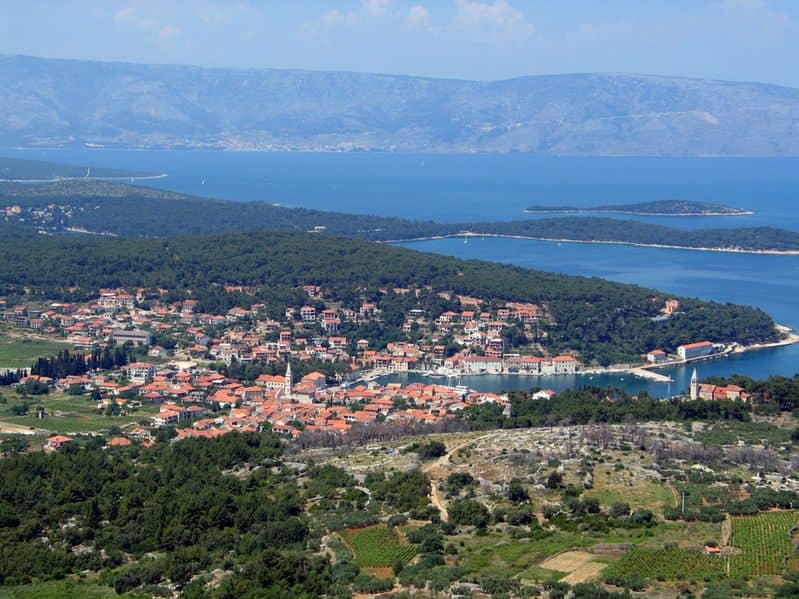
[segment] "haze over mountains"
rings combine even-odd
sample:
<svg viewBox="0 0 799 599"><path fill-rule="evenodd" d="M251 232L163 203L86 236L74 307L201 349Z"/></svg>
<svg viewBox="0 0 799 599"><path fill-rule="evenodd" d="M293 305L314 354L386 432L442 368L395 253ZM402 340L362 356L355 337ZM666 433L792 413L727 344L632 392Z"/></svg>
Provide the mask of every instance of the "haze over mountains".
<svg viewBox="0 0 799 599"><path fill-rule="evenodd" d="M743 83L622 74L582 74L527 77L502 81L484 82L372 74L263 69L245 70L43 59L19 56L1 56L0 61L0 145L63 146L93 144L117 147L151 147L282 150L347 150L457 152L523 152L572 155L799 156L799 89L756 83Z"/></svg>

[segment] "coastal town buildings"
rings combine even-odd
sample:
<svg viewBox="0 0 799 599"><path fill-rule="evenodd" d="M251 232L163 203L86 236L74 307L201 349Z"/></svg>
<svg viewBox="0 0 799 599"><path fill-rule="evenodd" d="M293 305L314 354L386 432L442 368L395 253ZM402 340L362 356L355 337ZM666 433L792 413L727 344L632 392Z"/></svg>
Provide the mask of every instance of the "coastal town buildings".
<svg viewBox="0 0 799 599"><path fill-rule="evenodd" d="M452 418L470 405L491 402L509 410L508 397L431 383L381 383L381 376L414 372L436 376L496 375L567 376L580 372L582 365L577 355L548 355L540 339L548 316L545 306L519 302L488 306L486 301L427 289L402 288L378 290L377 294L347 304L329 299L322 286L301 285L304 301L278 309L260 303L209 309L195 298L168 299L165 290L101 290L88 302L18 305L1 312L4 325L19 328L43 338L71 345L72 354L81 356L83 370L54 378L34 374L21 382L32 380L60 391L91 393L99 410L135 410L143 405L157 408L150 418L150 428L178 425L178 439L194 436L212 436L238 430L272 430L291 439L306 431L345 435L351 428L382 422L433 423ZM401 314L394 316L404 337L383 340L384 311L405 297ZM696 386L691 396L746 400L742 389ZM678 354L686 360L715 350L709 341L678 347ZM645 358L655 365L669 357L663 350L652 350ZM149 434L147 428L124 437L145 443ZM532 397L551 400L555 391L542 390ZM68 441L55 438L47 444L54 450ZM244 293L238 286L228 293Z"/></svg>
<svg viewBox="0 0 799 599"><path fill-rule="evenodd" d="M713 344L709 341L701 341L699 342L691 343L678 346L677 351L678 356L683 360L689 360L710 355L714 352Z"/></svg>

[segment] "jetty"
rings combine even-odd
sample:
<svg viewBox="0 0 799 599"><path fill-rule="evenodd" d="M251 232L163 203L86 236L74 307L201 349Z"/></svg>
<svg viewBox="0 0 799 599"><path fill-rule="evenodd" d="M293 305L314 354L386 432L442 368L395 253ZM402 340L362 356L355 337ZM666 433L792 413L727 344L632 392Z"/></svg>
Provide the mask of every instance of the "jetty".
<svg viewBox="0 0 799 599"><path fill-rule="evenodd" d="M662 374L645 368L633 368L628 371L633 375L655 382L659 382L668 383L673 382L673 379L668 376Z"/></svg>

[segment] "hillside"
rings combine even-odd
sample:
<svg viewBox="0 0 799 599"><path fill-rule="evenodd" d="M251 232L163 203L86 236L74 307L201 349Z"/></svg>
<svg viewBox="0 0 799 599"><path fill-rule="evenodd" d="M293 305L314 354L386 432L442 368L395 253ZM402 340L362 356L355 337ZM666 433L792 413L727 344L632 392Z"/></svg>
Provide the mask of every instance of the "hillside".
<svg viewBox="0 0 799 599"><path fill-rule="evenodd" d="M348 150L458 152L530 152L540 154L596 155L798 155L799 90L761 83L740 83L622 74L581 74L525 77L511 80L484 82L372 74L263 69L245 70L43 59L18 56L0 57L0 77L5 83L0 98L0 144L65 146L89 143L119 147L166 147L282 150Z"/></svg>

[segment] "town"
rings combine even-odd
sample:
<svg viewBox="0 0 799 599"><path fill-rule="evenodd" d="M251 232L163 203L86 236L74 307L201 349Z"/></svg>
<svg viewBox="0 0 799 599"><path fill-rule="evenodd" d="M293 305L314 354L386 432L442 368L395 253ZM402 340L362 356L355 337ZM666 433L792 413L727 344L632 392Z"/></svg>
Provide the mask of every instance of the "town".
<svg viewBox="0 0 799 599"><path fill-rule="evenodd" d="M457 413L472 404L494 403L508 409L507 395L479 393L459 385L383 382L386 375L419 371L434 379L480 374L574 375L583 367L575 355L548 356L545 352L546 335L538 326L549 318L545 306L511 302L489 308L479 299L442 293L434 295L446 306L460 305L461 311L448 309L432 314L421 308L408 309L401 327L406 339L383 342L378 337L383 316L379 302L361 302L357 311L325 298L325 290L313 284L300 288L306 304L286 307L279 318L271 318L264 304L233 307L218 315L199 311L197 299L169 300L162 291L113 289L99 290L92 302L7 306L0 312L5 327L62 342L72 365L66 368L47 367L47 360L19 373L18 386L35 386L58 393L90 395L99 411L132 412L149 405L152 414L147 423L129 427L114 443L151 443L154 428L177 426L177 439L215 436L232 431L259 431L267 428L290 439L307 431L342 435L355 427L379 423L432 424L453 419ZM706 342L680 347L674 359L688 360L710 353L714 346ZM381 288L380 294L398 296L432 294L432 289ZM341 332L356 329L377 331L372 339L348 337ZM70 437L56 434L46 445L57 449ZM657 349L645 357L656 366L666 354ZM680 307L676 300L666 301L664 317ZM536 397L551 398L556 392L544 389ZM226 293L242 293L250 290L229 287ZM37 416L47 418L46 410L40 409Z"/></svg>

